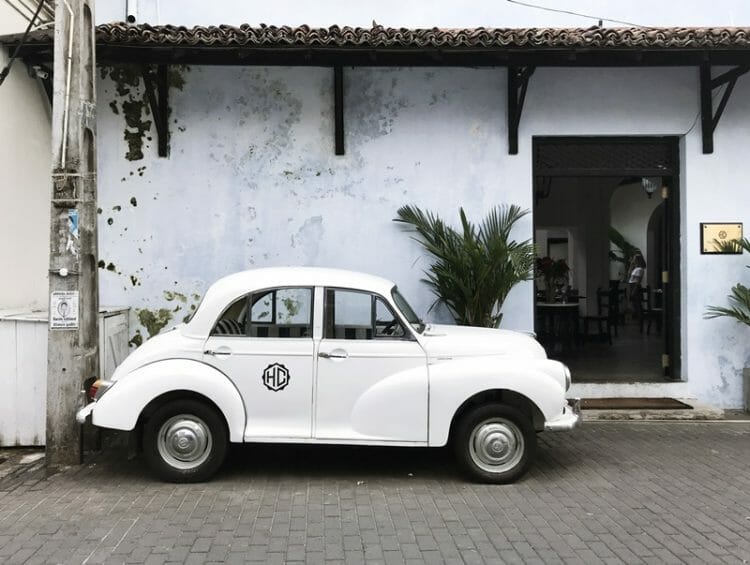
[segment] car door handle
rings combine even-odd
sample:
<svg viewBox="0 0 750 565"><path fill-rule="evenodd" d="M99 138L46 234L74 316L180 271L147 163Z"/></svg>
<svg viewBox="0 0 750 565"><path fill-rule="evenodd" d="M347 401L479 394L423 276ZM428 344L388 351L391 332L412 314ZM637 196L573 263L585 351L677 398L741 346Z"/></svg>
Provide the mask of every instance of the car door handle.
<svg viewBox="0 0 750 565"><path fill-rule="evenodd" d="M232 351L230 349L226 348L220 348L216 350L211 350L209 349L204 351L204 354L208 355L217 356L226 356L231 355Z"/></svg>
<svg viewBox="0 0 750 565"><path fill-rule="evenodd" d="M319 352L318 356L322 358L326 358L327 359L331 358L336 359L341 359L349 357L347 352L341 351L335 351L330 353L324 352Z"/></svg>

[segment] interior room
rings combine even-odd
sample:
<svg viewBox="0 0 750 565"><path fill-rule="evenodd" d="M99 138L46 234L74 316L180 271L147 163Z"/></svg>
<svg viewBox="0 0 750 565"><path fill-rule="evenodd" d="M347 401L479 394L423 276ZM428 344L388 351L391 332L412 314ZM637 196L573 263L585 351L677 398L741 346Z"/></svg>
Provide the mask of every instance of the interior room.
<svg viewBox="0 0 750 565"><path fill-rule="evenodd" d="M535 329L549 356L566 362L571 369L574 382L659 382L665 380L662 362L666 344L661 278L665 265L666 234L664 188L665 180L660 177L591 176L583 177L550 177L537 177L535 189L535 241L537 249Z"/></svg>

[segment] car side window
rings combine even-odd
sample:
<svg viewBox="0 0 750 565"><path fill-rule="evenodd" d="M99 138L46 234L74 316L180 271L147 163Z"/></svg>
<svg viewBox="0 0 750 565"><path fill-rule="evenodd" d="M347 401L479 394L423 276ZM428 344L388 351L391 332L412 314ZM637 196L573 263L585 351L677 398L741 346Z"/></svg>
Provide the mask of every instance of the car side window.
<svg viewBox="0 0 750 565"><path fill-rule="evenodd" d="M246 309L248 297L244 296L234 302L224 311L222 315L216 323L211 333L212 336L236 336L240 337L245 335L245 321Z"/></svg>
<svg viewBox="0 0 750 565"><path fill-rule="evenodd" d="M244 296L236 301L224 312L211 333L212 336L243 336L261 338L299 338L312 337L312 288L279 288L259 292Z"/></svg>
<svg viewBox="0 0 750 565"><path fill-rule="evenodd" d="M250 296L250 313L248 323L248 335L252 337L295 338L312 337L312 288L281 288L256 293Z"/></svg>
<svg viewBox="0 0 750 565"><path fill-rule="evenodd" d="M356 339L361 340L397 338L402 338L406 336L405 329L389 305L381 298L370 293L338 289L327 289L325 299L325 338L332 339Z"/></svg>

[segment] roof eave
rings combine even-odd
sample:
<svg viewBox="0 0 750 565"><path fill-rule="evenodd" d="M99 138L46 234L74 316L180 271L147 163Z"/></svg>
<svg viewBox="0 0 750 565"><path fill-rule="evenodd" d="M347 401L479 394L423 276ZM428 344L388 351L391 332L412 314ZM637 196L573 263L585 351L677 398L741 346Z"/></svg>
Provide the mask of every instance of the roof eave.
<svg viewBox="0 0 750 565"><path fill-rule="evenodd" d="M706 62L718 65L737 65L750 63L750 28L688 28L490 29L441 30L437 29L403 30L378 27L372 29L331 27L319 29L308 28L231 26L184 28L169 26L128 25L117 23L97 26L97 57L99 64L133 63L148 64L331 66L457 66L461 67L552 66L693 66ZM40 63L51 61L53 54L53 30L47 29L33 32L29 43L23 46L22 56L30 61ZM0 38L0 42L14 47L22 37L17 34Z"/></svg>

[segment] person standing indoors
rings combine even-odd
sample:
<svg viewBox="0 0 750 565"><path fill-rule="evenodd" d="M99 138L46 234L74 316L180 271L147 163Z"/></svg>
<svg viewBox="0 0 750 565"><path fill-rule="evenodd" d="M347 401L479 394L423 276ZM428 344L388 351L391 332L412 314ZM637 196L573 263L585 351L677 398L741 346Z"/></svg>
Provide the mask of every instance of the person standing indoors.
<svg viewBox="0 0 750 565"><path fill-rule="evenodd" d="M629 298L633 313L635 319L640 319L642 315L642 303L641 282L645 276L646 263L641 253L636 253L631 260L629 268L628 284Z"/></svg>

